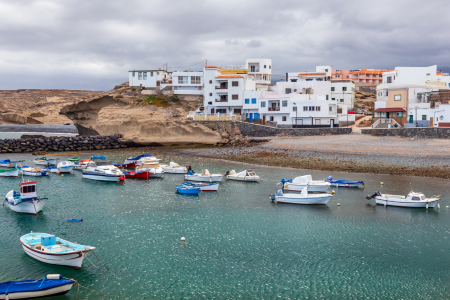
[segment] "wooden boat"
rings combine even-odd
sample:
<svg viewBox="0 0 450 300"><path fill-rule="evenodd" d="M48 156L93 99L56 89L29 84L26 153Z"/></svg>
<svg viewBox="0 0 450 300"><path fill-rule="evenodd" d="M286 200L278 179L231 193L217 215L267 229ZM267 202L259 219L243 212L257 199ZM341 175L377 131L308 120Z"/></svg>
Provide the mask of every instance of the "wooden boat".
<svg viewBox="0 0 450 300"><path fill-rule="evenodd" d="M191 186L187 186L181 185L183 186L177 186L175 189L177 193L184 194L199 194L200 190L200 188L199 187Z"/></svg>
<svg viewBox="0 0 450 300"><path fill-rule="evenodd" d="M256 175L254 171L252 170L245 170L236 174L235 170L230 170L232 171L227 171L226 175L227 179L232 180L242 181L251 182L259 182L260 180L260 176Z"/></svg>
<svg viewBox="0 0 450 300"><path fill-rule="evenodd" d="M37 195L37 189L36 187L37 183L33 181L34 182L24 182L19 184L20 192L12 190L6 194L5 202L10 209L14 211L19 213L36 214L40 212L43 208L44 204L43 200L48 198L39 198Z"/></svg>
<svg viewBox="0 0 450 300"><path fill-rule="evenodd" d="M71 267L76 269L80 269L83 261L87 253L97 248L94 247L77 244L46 233L34 233L32 232L22 236L20 239L24 251L31 257L45 263Z"/></svg>
<svg viewBox="0 0 450 300"><path fill-rule="evenodd" d="M416 208L433 208L437 205L439 209L439 204L440 196L434 196L429 198L425 197L425 195L421 193L417 193L413 191L406 195L400 195L382 194L378 191L370 197L370 195L366 197L369 200L375 197L376 204L380 205L389 206L405 207Z"/></svg>
<svg viewBox="0 0 450 300"><path fill-rule="evenodd" d="M64 279L60 274L48 274L43 279L2 282L0 284L0 299L31 299L63 295L70 291L75 281L70 279Z"/></svg>
<svg viewBox="0 0 450 300"><path fill-rule="evenodd" d="M185 176L185 180L191 181L210 182L220 182L223 178L223 174L212 174L206 169L200 174L194 174L192 170L189 170L187 174Z"/></svg>
<svg viewBox="0 0 450 300"><path fill-rule="evenodd" d="M40 157L42 158L38 158L34 159L34 163L37 165L56 165L56 159L49 159L45 157Z"/></svg>
<svg viewBox="0 0 450 300"><path fill-rule="evenodd" d="M301 193L285 193L284 194L282 190L278 190L276 194L271 196L272 200L276 200L277 203L297 204L314 205L323 205L327 204L330 199L332 198L332 194L308 194L308 187L304 187Z"/></svg>
<svg viewBox="0 0 450 300"><path fill-rule="evenodd" d="M49 176L50 172L48 169L43 169L38 167L34 167L24 166L23 167L19 167L21 173L24 175L38 177L45 176Z"/></svg>
<svg viewBox="0 0 450 300"><path fill-rule="evenodd" d="M364 182L362 181L358 181L340 180L333 180L333 178L334 177L330 176L327 178L323 180L331 184L331 186L340 187L355 187L364 188Z"/></svg>
<svg viewBox="0 0 450 300"><path fill-rule="evenodd" d="M18 177L19 171L19 169L15 168L4 169L0 169L0 177Z"/></svg>
<svg viewBox="0 0 450 300"><path fill-rule="evenodd" d="M80 159L79 157L71 157L73 158L69 158L68 161L75 163L78 163Z"/></svg>
<svg viewBox="0 0 450 300"><path fill-rule="evenodd" d="M25 160L12 161L8 159L6 160L0 160L0 167L7 167L14 168L20 165Z"/></svg>
<svg viewBox="0 0 450 300"><path fill-rule="evenodd" d="M150 174L149 171L145 170L140 170L142 171L134 172L123 172L123 173L125 176L125 178L134 179L148 179Z"/></svg>
<svg viewBox="0 0 450 300"><path fill-rule="evenodd" d="M307 175L303 176L295 177L292 181L292 179L287 180L283 178L281 182L283 185L283 189L286 191L296 191L300 192L301 191L307 186L308 188L308 192L326 192L329 188L331 185L331 183L321 180L313 181L311 175Z"/></svg>
<svg viewBox="0 0 450 300"><path fill-rule="evenodd" d="M169 165L160 165L161 167L164 171L164 173L180 174L184 174L187 173L187 168L180 165L174 162L170 162Z"/></svg>
<svg viewBox="0 0 450 300"><path fill-rule="evenodd" d="M185 186L190 186L199 187L200 189L200 191L217 191L219 186L219 182L204 183L200 182L183 182L182 185Z"/></svg>

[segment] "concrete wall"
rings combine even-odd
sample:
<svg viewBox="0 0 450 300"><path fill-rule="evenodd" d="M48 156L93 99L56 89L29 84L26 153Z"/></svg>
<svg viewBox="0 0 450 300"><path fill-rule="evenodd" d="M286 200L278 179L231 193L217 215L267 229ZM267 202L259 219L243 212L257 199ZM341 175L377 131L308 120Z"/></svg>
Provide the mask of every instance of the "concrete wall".
<svg viewBox="0 0 450 300"><path fill-rule="evenodd" d="M450 128L422 128L413 128L379 129L362 129L361 132L363 134L369 134L383 136L395 136L415 138L420 138L443 139L450 139Z"/></svg>

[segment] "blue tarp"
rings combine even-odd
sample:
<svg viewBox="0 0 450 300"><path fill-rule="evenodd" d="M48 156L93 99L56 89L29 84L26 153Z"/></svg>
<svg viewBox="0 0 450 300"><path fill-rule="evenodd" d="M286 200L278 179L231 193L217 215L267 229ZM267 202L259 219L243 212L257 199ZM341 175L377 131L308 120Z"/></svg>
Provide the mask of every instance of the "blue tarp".
<svg viewBox="0 0 450 300"><path fill-rule="evenodd" d="M92 156L91 159L93 160L97 159L104 160L106 159L105 156Z"/></svg>
<svg viewBox="0 0 450 300"><path fill-rule="evenodd" d="M9 294L17 292L29 292L41 290L45 290L62 286L69 284L73 284L74 282L73 280L65 279L61 279L57 280L53 279L41 279L39 280L35 280L13 281L0 283L0 295L4 295L7 291Z"/></svg>

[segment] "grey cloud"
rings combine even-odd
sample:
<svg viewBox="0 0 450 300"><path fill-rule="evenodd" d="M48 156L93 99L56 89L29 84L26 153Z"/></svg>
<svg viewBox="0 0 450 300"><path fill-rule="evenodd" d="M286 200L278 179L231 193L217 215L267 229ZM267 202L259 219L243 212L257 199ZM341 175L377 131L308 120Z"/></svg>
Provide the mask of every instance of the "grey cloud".
<svg viewBox="0 0 450 300"><path fill-rule="evenodd" d="M246 45L248 47L253 48L257 48L261 46L263 44L259 41L257 40L253 40L249 41Z"/></svg>

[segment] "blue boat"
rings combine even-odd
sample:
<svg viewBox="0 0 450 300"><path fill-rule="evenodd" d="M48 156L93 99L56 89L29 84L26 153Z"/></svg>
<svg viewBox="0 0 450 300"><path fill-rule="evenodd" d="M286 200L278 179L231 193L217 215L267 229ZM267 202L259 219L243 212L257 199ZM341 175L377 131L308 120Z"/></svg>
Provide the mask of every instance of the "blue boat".
<svg viewBox="0 0 450 300"><path fill-rule="evenodd" d="M331 183L332 186L339 187L357 187L364 188L364 182L362 181L358 181L340 180L333 180L333 178L334 177L330 176L323 180L330 183Z"/></svg>
<svg viewBox="0 0 450 300"><path fill-rule="evenodd" d="M70 279L64 279L61 275L48 275L42 279L36 280L11 281L0 283L0 299L30 299L63 295L70 291L75 281Z"/></svg>
<svg viewBox="0 0 450 300"><path fill-rule="evenodd" d="M217 191L219 186L219 182L204 183L202 182L183 182L182 185L184 186L197 187L201 190L199 191Z"/></svg>
<svg viewBox="0 0 450 300"><path fill-rule="evenodd" d="M190 186L186 186L182 185L184 186L178 186L175 188L176 192L180 193L181 194L199 194L200 190L200 188L198 187Z"/></svg>
<svg viewBox="0 0 450 300"><path fill-rule="evenodd" d="M12 161L9 159L5 160L0 160L0 167L15 167L19 166L21 162L24 162L24 160Z"/></svg>

